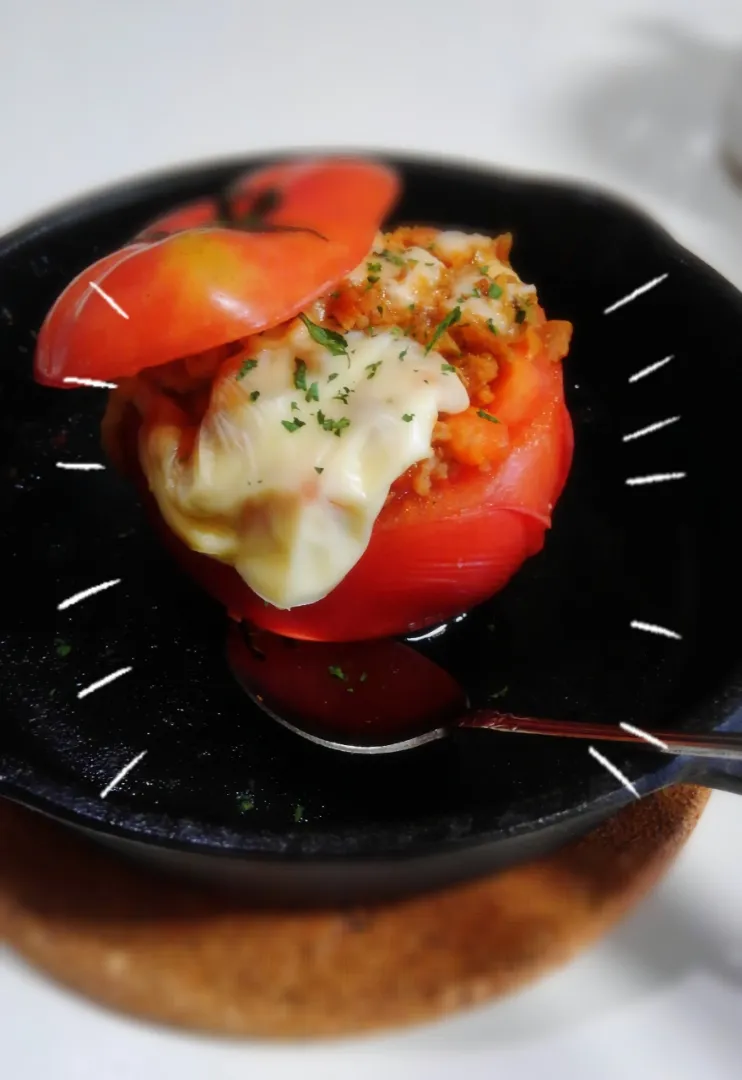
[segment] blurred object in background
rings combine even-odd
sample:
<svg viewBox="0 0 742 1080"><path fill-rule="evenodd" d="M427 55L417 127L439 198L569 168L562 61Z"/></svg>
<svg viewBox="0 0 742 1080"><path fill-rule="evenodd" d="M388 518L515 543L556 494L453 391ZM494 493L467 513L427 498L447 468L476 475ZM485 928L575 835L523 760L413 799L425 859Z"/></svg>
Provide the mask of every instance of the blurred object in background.
<svg viewBox="0 0 742 1080"><path fill-rule="evenodd" d="M723 139L723 150L738 179L742 181L742 59L735 67L725 108Z"/></svg>

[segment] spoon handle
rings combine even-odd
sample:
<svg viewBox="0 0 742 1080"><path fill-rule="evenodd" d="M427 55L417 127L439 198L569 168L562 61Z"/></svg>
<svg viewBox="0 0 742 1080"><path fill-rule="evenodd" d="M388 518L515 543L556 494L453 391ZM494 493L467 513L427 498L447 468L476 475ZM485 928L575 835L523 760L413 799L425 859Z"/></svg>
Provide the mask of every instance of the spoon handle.
<svg viewBox="0 0 742 1080"><path fill-rule="evenodd" d="M728 732L695 733L664 731L647 731L637 727L524 717L487 710L478 710L461 719L457 726L467 728L481 728L504 732L574 738L585 740L618 742L639 745L665 753L696 758L704 757L737 761L742 761L742 733Z"/></svg>

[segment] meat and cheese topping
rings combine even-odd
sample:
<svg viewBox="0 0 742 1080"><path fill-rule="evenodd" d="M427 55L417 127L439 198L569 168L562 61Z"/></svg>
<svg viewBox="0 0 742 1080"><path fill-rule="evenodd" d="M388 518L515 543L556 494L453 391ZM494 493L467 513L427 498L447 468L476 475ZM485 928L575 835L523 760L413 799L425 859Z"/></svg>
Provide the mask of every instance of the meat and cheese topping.
<svg viewBox="0 0 742 1080"><path fill-rule="evenodd" d="M282 609L313 603L333 591L363 555L379 513L390 498L424 498L456 468L497 468L529 393L529 358L545 352L558 360L568 351L569 324L546 322L533 286L522 283L509 264L510 239L407 227L380 236L364 262L295 320L212 353L149 370L119 385L109 409L131 401L144 417L139 439L139 461L166 522L191 548L234 566L246 583L267 602Z"/></svg>

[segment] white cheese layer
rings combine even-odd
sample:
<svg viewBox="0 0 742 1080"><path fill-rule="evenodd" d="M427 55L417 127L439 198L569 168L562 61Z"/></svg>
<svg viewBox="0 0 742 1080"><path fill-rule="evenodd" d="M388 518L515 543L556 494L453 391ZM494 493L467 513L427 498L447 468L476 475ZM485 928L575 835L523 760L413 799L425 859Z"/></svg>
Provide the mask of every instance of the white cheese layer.
<svg viewBox="0 0 742 1080"><path fill-rule="evenodd" d="M347 354L337 355L312 339L304 325L298 324L283 338L254 353L239 378L233 372L217 380L191 456L178 460L179 427L160 424L142 428L139 458L166 522L190 547L233 565L246 583L264 600L282 609L314 603L330 593L361 558L392 483L412 465L430 455L433 429L440 413L459 413L470 405L466 388L437 351L426 352L416 341L383 331L371 337L356 331L346 334Z"/></svg>

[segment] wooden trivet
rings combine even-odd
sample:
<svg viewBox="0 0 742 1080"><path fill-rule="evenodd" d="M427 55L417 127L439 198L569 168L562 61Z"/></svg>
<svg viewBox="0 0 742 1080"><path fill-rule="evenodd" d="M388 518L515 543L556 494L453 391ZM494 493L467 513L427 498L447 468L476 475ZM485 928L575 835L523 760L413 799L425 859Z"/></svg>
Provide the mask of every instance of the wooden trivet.
<svg viewBox="0 0 742 1080"><path fill-rule="evenodd" d="M707 790L682 785L639 801L583 839L548 858L482 880L374 909L315 913L255 913L197 887L164 879L130 865L40 816L0 800L0 937L35 965L69 987L109 1007L156 1022L219 1034L282 1037L341 1035L425 1021L484 1000L509 993L568 960L608 930L656 882L691 834L710 795Z"/></svg>

